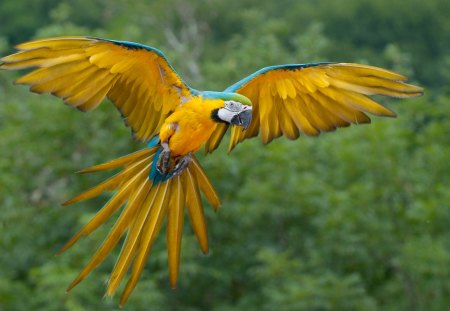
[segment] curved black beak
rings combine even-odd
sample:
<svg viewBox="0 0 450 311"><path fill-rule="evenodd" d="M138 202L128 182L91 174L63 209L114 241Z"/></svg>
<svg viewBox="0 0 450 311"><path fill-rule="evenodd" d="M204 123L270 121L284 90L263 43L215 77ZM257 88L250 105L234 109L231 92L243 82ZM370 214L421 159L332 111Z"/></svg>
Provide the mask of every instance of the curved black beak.
<svg viewBox="0 0 450 311"><path fill-rule="evenodd" d="M234 125L241 126L242 126L245 131L249 126L251 124L252 118L252 111L251 107L247 106L245 106L244 110L237 114L232 118L230 123Z"/></svg>

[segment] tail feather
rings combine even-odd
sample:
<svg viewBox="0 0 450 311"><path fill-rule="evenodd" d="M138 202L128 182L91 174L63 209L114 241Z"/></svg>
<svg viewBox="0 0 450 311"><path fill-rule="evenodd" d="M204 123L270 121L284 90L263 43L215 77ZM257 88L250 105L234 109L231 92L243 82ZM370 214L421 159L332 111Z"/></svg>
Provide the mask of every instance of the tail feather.
<svg viewBox="0 0 450 311"><path fill-rule="evenodd" d="M121 215L96 253L78 276L70 285L68 291L79 283L95 268L99 265L112 250L114 248L129 226L131 221L135 216L138 209L142 203L144 196L144 199L150 189L150 182L144 182L137 190L128 202L128 206Z"/></svg>
<svg viewBox="0 0 450 311"><path fill-rule="evenodd" d="M197 159L194 157L192 160L191 170L195 175L197 181L201 190L204 194L209 203L213 206L213 207L217 212L217 210L221 204L220 200L212 184L200 165Z"/></svg>
<svg viewBox="0 0 450 311"><path fill-rule="evenodd" d="M145 164L150 160L151 162L153 155L148 157L143 159L140 159L128 167L127 167L121 172L109 178L103 182L97 185L63 203L64 206L72 204L92 198L96 197L102 193L106 191L112 191L116 189L122 185L124 181L126 181L129 176L135 176L137 172L141 171L142 168L147 169L148 164Z"/></svg>
<svg viewBox="0 0 450 311"><path fill-rule="evenodd" d="M215 210L219 207L220 201L211 183L196 158L192 159L191 164L179 175L172 176L166 180L156 181L149 176L159 146L154 146L111 161L82 170L80 173L88 173L123 168L120 172L105 181L68 201L63 204L68 205L95 197L106 191L117 191L98 213L57 253L59 254L71 247L82 237L88 235L94 231L122 207L120 215L112 228L94 255L77 277L66 290L70 290L79 283L106 258L118 243L122 236L126 235L120 254L113 269L107 286L106 295L110 296L114 294L131 266L131 274L120 299L121 306L125 303L138 281L163 222L167 215L166 235L168 251L169 277L171 287L175 287L178 277L184 216L184 209L187 208L191 224L199 242L201 250L205 253L209 250L206 229L206 223L200 194L202 191L206 198Z"/></svg>
<svg viewBox="0 0 450 311"><path fill-rule="evenodd" d="M124 305L132 291L135 287L139 279L151 249L158 234L167 211L168 193L169 195L171 191L172 180L167 181L167 182L160 184L160 189L157 191L155 200L150 209L150 211L144 225L142 232L140 232L141 238L139 239L139 243L137 253L134 259L130 277L120 298L120 306Z"/></svg>
<svg viewBox="0 0 450 311"><path fill-rule="evenodd" d="M174 179L173 191L170 206L174 206L168 211L167 228L167 240L169 272L170 287L175 288L176 286L179 268L181 248L181 243L184 219L184 194L180 176L176 176Z"/></svg>
<svg viewBox="0 0 450 311"><path fill-rule="evenodd" d="M129 198L131 193L136 187L140 183L144 182L146 178L146 172L145 168L123 184L118 191L104 206L73 238L61 249L59 253L64 251L75 243L83 236L87 236L98 228L111 217L113 213L117 211Z"/></svg>
<svg viewBox="0 0 450 311"><path fill-rule="evenodd" d="M127 233L126 239L123 245L122 249L114 267L109 280L106 294L112 296L119 286L138 250L139 239L142 233L144 224L157 195L160 189L161 183L151 189L139 210L139 214L135 218L133 223Z"/></svg>
<svg viewBox="0 0 450 311"><path fill-rule="evenodd" d="M108 162L90 167L79 171L78 173L82 174L102 171L115 169L121 167L129 167L130 164L132 164L141 159L148 158L149 156L153 156L153 154L156 149L155 147L153 148L146 148L127 155L113 160Z"/></svg>
<svg viewBox="0 0 450 311"><path fill-rule="evenodd" d="M209 248L208 243L206 227L206 223L203 211L203 208L197 181L191 171L188 169L186 172L186 184L185 188L186 194L186 203L191 224L194 232L200 245L202 252L206 254Z"/></svg>

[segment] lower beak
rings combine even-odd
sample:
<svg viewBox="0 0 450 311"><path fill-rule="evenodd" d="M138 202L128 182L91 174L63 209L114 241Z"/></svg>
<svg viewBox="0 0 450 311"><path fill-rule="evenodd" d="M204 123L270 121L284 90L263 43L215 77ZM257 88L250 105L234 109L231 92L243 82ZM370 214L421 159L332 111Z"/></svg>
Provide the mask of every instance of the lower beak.
<svg viewBox="0 0 450 311"><path fill-rule="evenodd" d="M245 110L234 116L231 121L231 124L239 126L242 126L245 131L250 125L252 120L252 110L250 109L247 110Z"/></svg>

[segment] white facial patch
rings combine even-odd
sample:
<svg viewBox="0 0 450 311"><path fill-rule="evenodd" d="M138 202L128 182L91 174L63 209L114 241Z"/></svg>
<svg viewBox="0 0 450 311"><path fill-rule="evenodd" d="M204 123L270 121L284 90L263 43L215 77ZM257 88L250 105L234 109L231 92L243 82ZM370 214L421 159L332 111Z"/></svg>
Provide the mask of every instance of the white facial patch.
<svg viewBox="0 0 450 311"><path fill-rule="evenodd" d="M238 113L229 110L225 108L220 108L218 111L218 117L222 120L226 122L230 123L232 118Z"/></svg>
<svg viewBox="0 0 450 311"><path fill-rule="evenodd" d="M241 112L243 109L243 105L241 103L234 101L225 101L224 106L224 108L233 112Z"/></svg>
<svg viewBox="0 0 450 311"><path fill-rule="evenodd" d="M241 126L247 127L251 119L251 112L252 108L251 106L243 105L242 103L230 100L231 101L225 101L223 108L218 109L217 113L217 117L221 120L228 123ZM245 116L239 117L245 112ZM250 111L250 117L248 114Z"/></svg>
<svg viewBox="0 0 450 311"><path fill-rule="evenodd" d="M224 106L224 108L219 109L218 113L218 117L222 120L226 122L230 123L232 118L236 115L243 111L243 105L240 103L235 101L229 100L231 101L225 101Z"/></svg>

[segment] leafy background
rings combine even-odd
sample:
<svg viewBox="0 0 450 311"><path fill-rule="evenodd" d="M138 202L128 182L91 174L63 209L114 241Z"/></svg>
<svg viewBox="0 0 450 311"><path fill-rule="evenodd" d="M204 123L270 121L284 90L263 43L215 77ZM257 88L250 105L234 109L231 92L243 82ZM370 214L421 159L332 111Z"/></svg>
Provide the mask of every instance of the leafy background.
<svg viewBox="0 0 450 311"><path fill-rule="evenodd" d="M318 139L302 138L295 142L280 139L265 147L256 139L243 143L229 156L224 148L201 160L222 198L223 205L217 214L206 205L211 252L202 256L189 225L185 229L179 287L175 291L169 288L164 237L160 237L141 280L126 306L127 310L445 310L450 306L450 150L449 146L450 116L450 2L446 0L381 0L315 1L227 0L190 1L98 0L63 1L55 0L5 0L0 2L0 54L12 53L12 45L34 38L62 35L89 35L140 42L162 49L182 76L195 88L219 90L262 67L275 64L320 61L342 61L367 63L396 70L410 76L412 81L425 87L427 95L415 100L382 100L399 113L397 119L377 119L369 126L353 127L322 136ZM130 139L117 111L106 104L91 114L76 113L52 97L30 94L25 87L12 87L16 73L1 71L0 80L0 310L113 310L117 308L117 297L103 299L104 285L119 249L85 281L68 294L64 290L93 253L108 230L106 226L61 256L53 256L67 239L100 208L108 196L70 207L60 207L60 203L107 176L76 176L76 170L120 156L143 147Z"/></svg>

